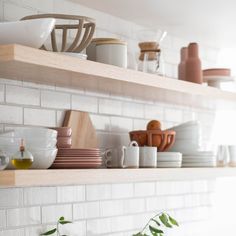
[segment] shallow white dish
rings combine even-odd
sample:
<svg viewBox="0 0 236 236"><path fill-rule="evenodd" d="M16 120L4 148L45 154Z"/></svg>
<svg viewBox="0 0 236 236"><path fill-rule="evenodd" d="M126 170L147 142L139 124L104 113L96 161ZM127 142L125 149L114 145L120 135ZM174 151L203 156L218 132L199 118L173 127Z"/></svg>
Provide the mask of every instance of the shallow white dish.
<svg viewBox="0 0 236 236"><path fill-rule="evenodd" d="M203 163L182 163L182 167L216 167L216 162L203 162L205 163L201 162Z"/></svg>
<svg viewBox="0 0 236 236"><path fill-rule="evenodd" d="M157 167L160 168L180 168L182 166L182 162L157 162Z"/></svg>
<svg viewBox="0 0 236 236"><path fill-rule="evenodd" d="M203 157L208 156L206 157L211 156L211 157L216 155L215 154L213 151L205 151L197 150L199 151L188 152L183 155L183 157L187 157L189 158L194 157L192 158L199 157Z"/></svg>
<svg viewBox="0 0 236 236"><path fill-rule="evenodd" d="M182 154L178 152L157 152L157 162L181 162L182 160Z"/></svg>
<svg viewBox="0 0 236 236"><path fill-rule="evenodd" d="M29 139L37 137L39 139L56 139L57 137L57 131L52 129L37 127L18 127L14 129L16 130L6 132L4 133L0 133L0 137L5 137L20 138Z"/></svg>
<svg viewBox="0 0 236 236"><path fill-rule="evenodd" d="M196 158L192 159L194 158L188 158L190 159L183 158L182 163L203 163L210 162L214 162L216 161L216 157L213 157L209 158L202 158L198 159L200 158Z"/></svg>
<svg viewBox="0 0 236 236"><path fill-rule="evenodd" d="M19 44L35 48L40 48L44 43L47 39L53 29L55 25L55 19L51 18L46 18L42 19L37 19L20 21L10 22L4 22L0 23L0 44Z"/></svg>

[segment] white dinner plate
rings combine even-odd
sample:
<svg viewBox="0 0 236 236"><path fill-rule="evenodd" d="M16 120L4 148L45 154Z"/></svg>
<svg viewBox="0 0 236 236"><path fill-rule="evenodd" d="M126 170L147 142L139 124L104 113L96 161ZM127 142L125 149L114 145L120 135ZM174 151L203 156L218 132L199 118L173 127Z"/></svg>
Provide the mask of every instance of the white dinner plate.
<svg viewBox="0 0 236 236"><path fill-rule="evenodd" d="M182 163L180 162L157 162L157 167L160 168L180 168Z"/></svg>

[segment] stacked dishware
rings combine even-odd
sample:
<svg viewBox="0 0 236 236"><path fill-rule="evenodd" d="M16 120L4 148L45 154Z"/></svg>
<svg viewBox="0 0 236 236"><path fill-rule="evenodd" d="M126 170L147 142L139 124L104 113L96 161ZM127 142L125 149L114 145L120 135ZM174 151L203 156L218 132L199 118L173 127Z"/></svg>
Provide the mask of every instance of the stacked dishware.
<svg viewBox="0 0 236 236"><path fill-rule="evenodd" d="M54 127L56 128L51 128L57 131L57 147L58 149L65 148L71 148L72 144L72 131L71 127Z"/></svg>
<svg viewBox="0 0 236 236"><path fill-rule="evenodd" d="M58 152L57 157L54 162L51 168L56 169L67 169L86 168L97 168L101 167L102 163L102 158L99 149L79 149L69 148L65 148L63 149L59 149Z"/></svg>
<svg viewBox="0 0 236 236"><path fill-rule="evenodd" d="M176 132L176 140L174 144L171 149L171 151L175 152L179 152L183 154L182 157L182 167L215 167L216 165L216 155L214 152L210 151L205 151L201 150L201 132L200 123L197 121L190 121L171 128L171 130L175 130Z"/></svg>
<svg viewBox="0 0 236 236"><path fill-rule="evenodd" d="M35 169L46 169L50 167L54 161L56 157L57 151L56 142L57 144L57 131L50 129L45 128L27 127L18 127L11 131L6 132L0 134L0 150L4 152L12 160L14 154L18 151L23 139L26 148L33 156L33 160L32 164L30 168ZM11 162L9 162L8 168L13 168Z"/></svg>
<svg viewBox="0 0 236 236"><path fill-rule="evenodd" d="M216 156L214 152L208 151L197 151L199 152L189 153L185 153L187 154L183 155L183 159L182 166L185 167L215 167L216 165Z"/></svg>
<svg viewBox="0 0 236 236"><path fill-rule="evenodd" d="M192 153L198 151L200 148L201 134L200 123L197 121L190 121L171 128L169 129L176 131L176 137L175 142L172 147L171 150L171 151L176 152L180 152L184 154L187 153L191 152Z"/></svg>
<svg viewBox="0 0 236 236"><path fill-rule="evenodd" d="M182 165L182 154L178 152L157 152L157 167L160 168L180 168Z"/></svg>

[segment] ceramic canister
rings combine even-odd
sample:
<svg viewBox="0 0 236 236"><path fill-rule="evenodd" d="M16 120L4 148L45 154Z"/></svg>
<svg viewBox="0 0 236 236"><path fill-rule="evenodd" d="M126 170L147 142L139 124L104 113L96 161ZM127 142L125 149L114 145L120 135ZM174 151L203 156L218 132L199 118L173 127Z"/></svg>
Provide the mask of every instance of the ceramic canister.
<svg viewBox="0 0 236 236"><path fill-rule="evenodd" d="M180 52L181 56L180 60L181 58L181 60L178 66L178 79L181 80L186 80L185 76L186 72L185 73L186 69L186 61L188 57L188 48L186 47L182 47Z"/></svg>
<svg viewBox="0 0 236 236"><path fill-rule="evenodd" d="M118 41L113 40L111 41L100 41L96 43L96 61L99 62L107 64L109 64L125 68L127 68L127 43L123 41L117 40Z"/></svg>
<svg viewBox="0 0 236 236"><path fill-rule="evenodd" d="M202 72L201 66L201 62L198 55L198 44L196 43L190 43L188 47L188 57L186 61L186 72L185 77L186 75L186 80L190 82L201 84L203 83Z"/></svg>

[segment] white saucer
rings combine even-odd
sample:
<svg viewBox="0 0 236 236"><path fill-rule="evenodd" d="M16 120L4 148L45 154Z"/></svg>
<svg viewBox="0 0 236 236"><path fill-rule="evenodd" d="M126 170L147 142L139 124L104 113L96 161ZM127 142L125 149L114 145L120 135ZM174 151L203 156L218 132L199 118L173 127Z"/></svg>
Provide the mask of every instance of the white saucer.
<svg viewBox="0 0 236 236"><path fill-rule="evenodd" d="M187 152L182 156L187 157L195 157L202 156L200 157L205 156L215 156L215 153L211 151L200 151L199 150L195 151Z"/></svg>
<svg viewBox="0 0 236 236"><path fill-rule="evenodd" d="M157 152L157 162L181 162L182 160L182 154L178 152Z"/></svg>
<svg viewBox="0 0 236 236"><path fill-rule="evenodd" d="M187 159L189 160L183 159L182 163L186 164L197 163L203 163L216 162L216 159L207 159L203 160L205 159L198 160L194 159L195 160L191 160Z"/></svg>
<svg viewBox="0 0 236 236"><path fill-rule="evenodd" d="M215 76L211 75L213 76L203 76L203 80L204 82L213 81L224 82L228 82L235 81L235 77L231 76L219 76L213 75Z"/></svg>
<svg viewBox="0 0 236 236"><path fill-rule="evenodd" d="M181 162L157 162L157 168L180 168L182 164Z"/></svg>
<svg viewBox="0 0 236 236"><path fill-rule="evenodd" d="M216 167L216 162L214 162L216 161L212 162L198 163L184 163L183 162L182 167Z"/></svg>

